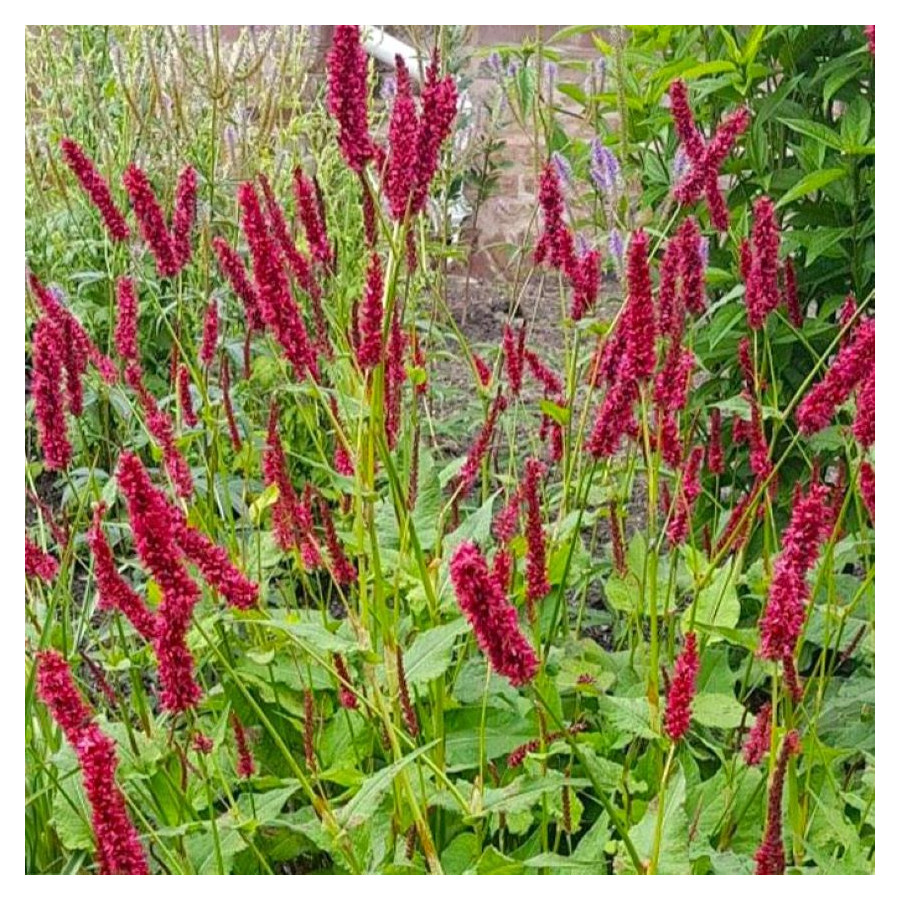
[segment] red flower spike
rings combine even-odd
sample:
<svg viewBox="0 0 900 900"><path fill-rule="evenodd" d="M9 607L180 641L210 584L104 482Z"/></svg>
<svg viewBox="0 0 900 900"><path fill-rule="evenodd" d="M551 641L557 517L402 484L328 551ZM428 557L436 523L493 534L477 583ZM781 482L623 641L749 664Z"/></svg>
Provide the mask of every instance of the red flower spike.
<svg viewBox="0 0 900 900"><path fill-rule="evenodd" d="M746 282L745 299L748 323L751 328L755 330L762 328L768 315L778 307L780 300L780 293L778 283L778 262L779 234L774 205L768 197L762 195L754 204L754 221L752 239L753 249L749 274Z"/></svg>
<svg viewBox="0 0 900 900"><path fill-rule="evenodd" d="M298 378L302 379L307 371L314 380L318 380L318 367L303 319L291 294L288 277L285 271L279 243L272 238L256 193L252 183L244 183L239 187L238 198L242 213L241 223L251 251L256 292L264 321L282 347Z"/></svg>
<svg viewBox="0 0 900 900"><path fill-rule="evenodd" d="M248 278L246 268L240 257L228 243L221 237L215 237L212 241L212 246L217 258L218 264L222 273L228 280L237 296L243 303L247 319L248 329L253 332L264 329L264 323L256 290Z"/></svg>
<svg viewBox="0 0 900 900"><path fill-rule="evenodd" d="M491 573L500 591L505 595L509 592L512 586L513 564L513 556L511 551L506 547L502 547L495 552Z"/></svg>
<svg viewBox="0 0 900 900"><path fill-rule="evenodd" d="M361 45L359 27L355 25L339 25L335 27L332 46L327 56L328 80L328 109L339 125L338 144L347 165L359 174L373 155L373 146L368 129L367 96L367 57Z"/></svg>
<svg viewBox="0 0 900 900"><path fill-rule="evenodd" d="M426 70L426 78L422 93L422 111L420 116L417 142L416 181L411 207L415 214L424 208L432 181L439 167L441 146L450 136L457 109L457 92L452 77L448 75L441 79L438 78L440 63L437 47Z"/></svg>
<svg viewBox="0 0 900 900"><path fill-rule="evenodd" d="M543 229L534 253L534 260L537 265L546 262L552 267L569 273L575 267L575 248L572 234L565 222L565 204L558 174L552 161L545 164L540 180L539 202L543 215Z"/></svg>
<svg viewBox="0 0 900 900"><path fill-rule="evenodd" d="M405 726L411 737L415 738L421 732L415 708L410 695L404 667L401 648L397 644L396 651L396 663L401 709Z"/></svg>
<svg viewBox="0 0 900 900"><path fill-rule="evenodd" d="M178 512L171 507L163 494L153 486L141 462L134 454L126 453L120 458L117 470L119 487L125 497L138 556L162 591L163 599L157 611L154 646L159 666L162 707L172 712L180 712L195 706L200 698L200 689L193 676L193 659L185 641L193 610L200 597L199 591L184 567L177 541L180 525Z"/></svg>
<svg viewBox="0 0 900 900"><path fill-rule="evenodd" d="M58 571L58 562L54 557L29 540L26 534L25 541L25 574L29 577L36 577L46 582L50 582L55 578Z"/></svg>
<svg viewBox="0 0 900 900"><path fill-rule="evenodd" d="M327 271L332 271L334 266L334 251L328 239L323 203L321 205L316 183L311 179L307 178L300 167L294 169L294 189L298 212L304 231L311 256Z"/></svg>
<svg viewBox="0 0 900 900"><path fill-rule="evenodd" d="M676 236L668 241L660 267L660 280L658 294L658 314L660 334L675 339L683 330L684 309L677 291L680 265L681 243Z"/></svg>
<svg viewBox="0 0 900 900"><path fill-rule="evenodd" d="M315 721L316 715L314 694L312 690L308 688L304 691L304 752L306 765L309 772L315 772L317 767L315 752Z"/></svg>
<svg viewBox="0 0 900 900"><path fill-rule="evenodd" d="M599 411L595 424L586 446L592 455L599 458L607 458L615 454L623 438L637 433L637 423L634 416L634 405L638 397L638 386L634 380L622 378L616 381L607 392Z"/></svg>
<svg viewBox="0 0 900 900"><path fill-rule="evenodd" d="M656 363L656 327L648 255L648 236L642 229L633 235L628 248L627 277L628 294L623 315L625 354L621 364L620 377L637 380L648 378L653 374Z"/></svg>
<svg viewBox="0 0 900 900"><path fill-rule="evenodd" d="M697 650L696 635L690 631L685 637L683 650L676 660L674 673L666 699L665 730L671 740L676 741L682 739L689 729L691 718L691 705L696 689L696 680L699 670L700 663Z"/></svg>
<svg viewBox="0 0 900 900"><path fill-rule="evenodd" d="M540 482L546 470L543 464L534 458L530 458L526 460L524 478L520 490L525 505L527 553L526 562L526 599L530 612L536 602L540 600L550 592L550 585L547 574L546 550L539 490Z"/></svg>
<svg viewBox="0 0 900 900"><path fill-rule="evenodd" d="M330 559L332 575L337 583L346 585L354 582L358 578L356 569L346 556L334 527L331 511L323 497L319 496L318 501L319 516L325 535L325 541Z"/></svg>
<svg viewBox="0 0 900 900"><path fill-rule="evenodd" d="M94 572L98 590L100 609L118 609L129 621L138 633L146 640L153 643L156 633L156 625L155 618L142 599L125 580L117 569L113 555L102 528L102 521L106 506L102 502L94 508L92 524L86 537L94 560Z"/></svg>
<svg viewBox="0 0 900 900"><path fill-rule="evenodd" d="M489 571L484 557L473 543L466 541L457 547L450 562L450 575L458 603L472 627L481 648L496 671L516 686L529 682L537 672L538 662L535 652L520 630L515 608L510 605Z"/></svg>
<svg viewBox="0 0 900 900"><path fill-rule="evenodd" d="M856 416L852 428L853 434L863 448L870 448L875 441L875 372L873 368L860 387L857 393L856 403L857 409Z"/></svg>
<svg viewBox="0 0 900 900"><path fill-rule="evenodd" d="M771 462L769 456L769 449L766 438L759 403L750 395L748 401L751 407L751 421L749 437L750 446L749 451L751 471L761 479L765 479L771 471Z"/></svg>
<svg viewBox="0 0 900 900"><path fill-rule="evenodd" d="M200 362L207 368L212 364L215 356L218 339L219 324L218 313L218 305L214 296L209 302L204 316L201 347L199 355Z"/></svg>
<svg viewBox="0 0 900 900"><path fill-rule="evenodd" d="M282 255L297 283L306 293L311 295L317 292L318 288L314 281L309 261L305 255L298 250L287 223L284 212L275 196L267 177L260 173L258 179L263 195L270 232L275 238L280 246Z"/></svg>
<svg viewBox="0 0 900 900"><path fill-rule="evenodd" d="M721 420L721 410L715 407L710 410L709 419L709 435L708 440L707 463L710 474L719 476L725 472L724 451L722 443Z"/></svg>
<svg viewBox="0 0 900 900"><path fill-rule="evenodd" d="M511 496L505 507L496 515L492 524L492 532L497 541L505 545L512 541L518 530L520 499L520 494L517 490Z"/></svg>
<svg viewBox="0 0 900 900"><path fill-rule="evenodd" d="M389 449L394 449L401 425L402 401L402 386L407 377L404 361L407 343L405 334L401 328L401 315L398 304L395 303L389 333L385 365L385 394L384 398L385 410L385 431Z"/></svg>
<svg viewBox="0 0 900 900"><path fill-rule="evenodd" d="M559 395L563 393L563 384L559 376L550 369L533 351L524 350L524 359L535 379L541 383L546 395Z"/></svg>
<svg viewBox="0 0 900 900"><path fill-rule="evenodd" d="M353 689L353 685L344 659L340 654L334 653L332 657L333 664L340 684L339 697L339 701L341 706L346 709L357 709L359 704L357 697Z"/></svg>
<svg viewBox="0 0 900 900"><path fill-rule="evenodd" d="M56 651L48 650L37 653L37 694L49 709L77 754L82 773L85 794L91 807L91 822L101 874L138 875L150 873L138 834L128 816L125 800L115 780L117 764L115 745L91 720L92 712L77 690L68 664Z"/></svg>
<svg viewBox="0 0 900 900"><path fill-rule="evenodd" d="M695 315L701 315L706 308L705 285L705 268L701 251L701 236L698 224L693 217L688 217L682 223L675 237L679 244L678 269L681 281L682 299L683 308Z"/></svg>
<svg viewBox="0 0 900 900"><path fill-rule="evenodd" d="M782 744L769 788L766 825L763 840L755 856L757 875L784 875L786 865L782 834L782 802L785 776L789 759L800 751L799 733L792 731L786 735Z"/></svg>
<svg viewBox="0 0 900 900"><path fill-rule="evenodd" d="M472 356L473 362L480 385L485 388L489 387L492 380L493 374L492 370L484 360L477 354L473 352Z"/></svg>
<svg viewBox="0 0 900 900"><path fill-rule="evenodd" d="M190 467L175 443L174 432L174 424L170 415L159 408L155 398L149 392L142 383L140 369L133 363L126 371L126 377L130 385L137 393L145 415L147 429L161 449L166 470L181 497L189 497L193 489L193 485Z"/></svg>
<svg viewBox="0 0 900 900"><path fill-rule="evenodd" d="M793 656L806 616L806 606L810 591L805 577L815 563L821 547L831 532L833 514L828 502L829 489L823 484L815 484L793 504L791 521L782 538L782 550L775 562L773 575L769 588L768 599L759 624L760 634L760 656L766 659L781 660Z"/></svg>
<svg viewBox="0 0 900 900"><path fill-rule="evenodd" d="M190 373L186 365L181 364L178 369L178 382L177 387L178 399L184 421L188 427L193 427L197 425L198 419L194 410L190 390L190 386L191 382Z"/></svg>
<svg viewBox="0 0 900 900"><path fill-rule="evenodd" d="M368 266L363 300L359 312L360 343L357 349L357 360L361 369L368 371L374 368L381 362L382 356L383 300L384 286L380 257L373 252Z"/></svg>
<svg viewBox="0 0 900 900"><path fill-rule="evenodd" d="M123 176L123 184L130 196L133 209L139 225L142 237L151 250L155 259L159 275L168 278L174 277L180 269L174 246L166 224L165 217L147 175L136 165L130 164Z"/></svg>
<svg viewBox="0 0 900 900"><path fill-rule="evenodd" d="M374 251L377 241L377 214L373 197L362 175L360 175L360 179L362 186L362 206L364 231L366 246L370 251Z"/></svg>
<svg viewBox="0 0 900 900"><path fill-rule="evenodd" d="M670 87L671 106L677 134L691 165L686 174L673 189L675 199L682 203L692 203L705 194L710 215L710 221L717 230L726 231L728 226L728 210L718 186L719 170L738 137L745 131L749 124L749 112L743 108L730 113L723 121L710 141L705 143L695 123L688 101L686 84L680 80L675 80Z"/></svg>
<svg viewBox="0 0 900 900"><path fill-rule="evenodd" d="M255 774L256 766L252 752L249 746L247 732L236 714L232 712L231 721L234 734L238 758L236 769L238 777L244 779L249 779Z"/></svg>
<svg viewBox="0 0 900 900"><path fill-rule="evenodd" d="M138 331L138 302L133 280L129 278L120 278L117 283L117 314L114 338L117 352L125 362L139 364L140 360L137 341Z"/></svg>
<svg viewBox="0 0 900 900"><path fill-rule="evenodd" d="M769 750L771 741L771 729L772 711L770 703L766 703L757 713L755 722L748 735L742 750L744 760L748 766L755 766L759 764Z"/></svg>
<svg viewBox="0 0 900 900"><path fill-rule="evenodd" d="M300 520L301 503L291 481L283 448L278 433L278 408L274 402L270 408L267 440L262 462L264 479L267 486L272 485L278 487L278 497L272 508L276 540L281 549L287 551L300 546L302 535L306 530Z"/></svg>
<svg viewBox="0 0 900 900"><path fill-rule="evenodd" d="M600 271L601 257L599 251L594 248L573 260L569 275L573 288L573 297L570 315L574 321L579 321L593 308L598 298L600 287Z"/></svg>
<svg viewBox="0 0 900 900"><path fill-rule="evenodd" d="M224 355L220 372L222 397L230 436L233 447L236 453L240 452L242 444L234 413L230 395L230 363L227 354Z"/></svg>
<svg viewBox="0 0 900 900"><path fill-rule="evenodd" d="M123 215L113 200L108 183L100 174L92 161L78 144L69 138L64 138L59 141L64 160L102 216L105 226L113 241L122 242L129 238L130 232Z"/></svg>
<svg viewBox="0 0 900 900"><path fill-rule="evenodd" d="M470 449L465 462L457 475L456 482L459 499L464 499L469 493L474 485L479 473L482 461L489 450L497 420L506 407L505 397L498 393L490 408L485 422L478 436Z"/></svg>
<svg viewBox="0 0 900 900"><path fill-rule="evenodd" d="M197 209L197 174L193 167L187 166L182 170L177 179L172 224L171 244L176 264L179 270L185 267L191 258L191 231L195 224Z"/></svg>
<svg viewBox="0 0 900 900"><path fill-rule="evenodd" d="M521 389L524 359L525 325L521 326L517 337L509 325L505 323L503 334L503 349L510 388L513 394L517 397Z"/></svg>
<svg viewBox="0 0 900 900"><path fill-rule="evenodd" d="M390 117L388 139L389 152L384 183L384 190L393 219L398 222L403 220L409 208L415 184L418 153L417 140L419 124L408 70L402 56L396 55L396 93Z"/></svg>
<svg viewBox="0 0 900 900"><path fill-rule="evenodd" d="M59 330L46 314L39 321L33 335L32 346L32 357L33 367L31 391L34 398L39 442L46 467L51 470L62 471L68 466L72 455L72 448L68 439L63 396L60 385L63 374Z"/></svg>
<svg viewBox="0 0 900 900"><path fill-rule="evenodd" d="M858 321L854 330L840 348L836 357L827 370L824 378L810 389L797 408L796 419L801 432L807 436L826 427L832 420L839 406L846 402L855 388L874 371L875 351L875 324L872 318Z"/></svg>
<svg viewBox="0 0 900 900"><path fill-rule="evenodd" d="M224 597L228 604L238 609L248 610L257 604L259 593L259 587L247 578L232 562L226 550L213 542L202 532L182 521L176 539L185 557L197 567L206 583Z"/></svg>

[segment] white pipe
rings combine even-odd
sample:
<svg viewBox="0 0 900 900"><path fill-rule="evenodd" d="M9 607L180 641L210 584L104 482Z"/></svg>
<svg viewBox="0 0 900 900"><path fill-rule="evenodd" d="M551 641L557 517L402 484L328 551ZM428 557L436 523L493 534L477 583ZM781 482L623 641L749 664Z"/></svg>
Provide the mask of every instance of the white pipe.
<svg viewBox="0 0 900 900"><path fill-rule="evenodd" d="M410 72L411 78L417 82L421 82L420 57L414 48L388 34L382 29L376 26L361 26L362 42L363 47L367 53L393 69L395 68L395 58L398 54L404 59Z"/></svg>

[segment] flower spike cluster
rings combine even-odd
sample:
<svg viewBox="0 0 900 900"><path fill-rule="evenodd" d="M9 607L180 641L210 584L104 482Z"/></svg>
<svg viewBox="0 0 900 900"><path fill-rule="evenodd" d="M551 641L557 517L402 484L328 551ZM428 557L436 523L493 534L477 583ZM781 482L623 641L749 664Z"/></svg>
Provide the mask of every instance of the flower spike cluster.
<svg viewBox="0 0 900 900"><path fill-rule="evenodd" d="M799 733L791 731L784 738L769 787L766 824L763 840L755 855L756 867L755 875L784 875L786 864L782 834L782 802L785 776L789 759L800 751Z"/></svg>
<svg viewBox="0 0 900 900"><path fill-rule="evenodd" d="M762 328L769 314L777 308L781 300L778 280L779 268L778 262L779 234L774 205L768 197L762 196L754 204L754 222L752 236L752 250L748 251L749 255L749 272L746 278L745 298L748 324L755 330Z"/></svg>
<svg viewBox="0 0 900 900"><path fill-rule="evenodd" d="M282 347L298 378L302 379L307 372L315 379L319 377L316 359L300 312L291 294L289 282L284 267L281 247L270 231L253 184L248 181L240 186L238 196L241 213L241 223L251 251L256 292L263 319L275 338Z"/></svg>
<svg viewBox="0 0 900 900"><path fill-rule="evenodd" d="M873 319L864 319L858 322L849 338L845 340L833 362L829 366L823 379L811 388L797 408L796 419L802 434L810 435L826 427L832 420L839 406L846 402L854 390L871 378L871 390L874 397L875 339L875 323Z"/></svg>
<svg viewBox="0 0 900 900"><path fill-rule="evenodd" d="M367 96L367 57L361 45L359 25L339 25L335 27L333 43L327 59L328 77L328 108L339 124L338 145L347 165L356 172L361 172L367 163L373 156L374 150L368 127Z"/></svg>
<svg viewBox="0 0 900 900"><path fill-rule="evenodd" d="M729 114L721 124L709 142L705 142L695 122L689 104L686 84L680 79L673 82L669 91L672 113L677 134L689 164L687 172L679 179L674 188L674 197L681 203L692 203L705 196L712 225L720 232L728 229L728 210L718 185L719 171L737 139L749 127L750 115L746 108L741 108Z"/></svg>
<svg viewBox="0 0 900 900"><path fill-rule="evenodd" d="M59 141L64 160L102 216L105 225L113 241L120 242L127 240L131 234L123 215L114 202L107 182L97 170L93 162L76 142L68 138L64 138Z"/></svg>
<svg viewBox="0 0 900 900"><path fill-rule="evenodd" d="M696 690L696 681L700 666L695 633L689 632L685 637L683 650L675 662L675 670L666 700L665 731L672 741L678 741L687 733L691 719L691 706Z"/></svg>
<svg viewBox="0 0 900 900"><path fill-rule="evenodd" d="M537 264L546 263L564 273L573 289L571 316L574 321L582 319L596 302L600 286L600 252L595 249L585 249L577 253L575 240L565 220L565 205L557 160L563 158L555 155L542 170L538 197L543 216L543 230L534 251L534 259Z"/></svg>
<svg viewBox="0 0 900 900"><path fill-rule="evenodd" d="M118 609L129 621L138 633L149 642L155 639L156 625L154 616L141 598L125 580L117 569L113 555L102 528L102 522L106 504L100 503L95 507L92 523L87 536L88 543L94 560L94 568L99 597L99 605L101 609Z"/></svg>
<svg viewBox="0 0 900 900"><path fill-rule="evenodd" d="M130 875L149 874L148 864L137 832L128 815L125 799L116 782L115 775L118 762L115 745L92 720L93 714L79 693L68 665L60 654L51 649L37 653L37 691L40 698L50 711L78 756L86 796L91 807L91 822L101 874Z"/></svg>
<svg viewBox="0 0 900 900"><path fill-rule="evenodd" d="M783 536L781 552L775 562L767 603L759 624L761 657L793 665L793 658L806 615L806 607L810 591L806 576L815 564L821 547L829 537L833 523L833 510L829 502L829 489L824 484L812 484L805 496L795 499L790 523Z"/></svg>
<svg viewBox="0 0 900 900"><path fill-rule="evenodd" d="M490 572L486 561L474 542L466 541L457 546L450 563L450 575L458 603L472 627L481 648L496 671L516 686L529 682L537 672L538 660L534 650L520 630L515 608L508 603L504 594Z"/></svg>
<svg viewBox="0 0 900 900"><path fill-rule="evenodd" d="M58 562L53 556L43 550L36 544L29 540L26 534L25 541L25 572L27 577L36 577L46 582L53 581L58 571Z"/></svg>

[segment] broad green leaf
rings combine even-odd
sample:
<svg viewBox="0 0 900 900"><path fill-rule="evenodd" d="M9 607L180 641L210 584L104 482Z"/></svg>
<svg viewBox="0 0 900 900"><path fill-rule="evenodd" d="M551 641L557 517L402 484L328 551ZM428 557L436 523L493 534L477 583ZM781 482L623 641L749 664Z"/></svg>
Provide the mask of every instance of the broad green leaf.
<svg viewBox="0 0 900 900"><path fill-rule="evenodd" d="M843 146L840 136L825 125L811 120L787 118L780 118L777 120L799 134L810 137L819 142L834 149L841 150Z"/></svg>
<svg viewBox="0 0 900 900"><path fill-rule="evenodd" d="M352 829L364 823L377 809L384 795L389 791L394 780L398 775L420 756L434 747L439 742L435 740L423 746L419 747L396 762L376 772L367 779L348 803L336 811L336 819L343 828Z"/></svg>
<svg viewBox="0 0 900 900"><path fill-rule="evenodd" d="M740 619L740 605L734 582L734 572L731 566L724 566L719 569L708 585L699 591L698 595L684 611L681 616L682 628L686 631L690 629L692 622L710 628L734 628ZM710 641L720 640L719 636L712 631Z"/></svg>
<svg viewBox="0 0 900 900"><path fill-rule="evenodd" d="M847 175L844 168L831 168L810 173L802 178L780 198L775 207L780 208L801 197L819 190L828 184Z"/></svg>
<svg viewBox="0 0 900 900"><path fill-rule="evenodd" d="M744 717L744 708L732 694L710 693L701 693L695 697L692 705L693 719L703 726L728 729L739 727ZM753 717L748 715L748 723Z"/></svg>
<svg viewBox="0 0 900 900"><path fill-rule="evenodd" d="M690 874L689 843L689 822L685 809L685 778L679 766L671 776L665 795L659 846L657 873L663 875ZM650 801L644 816L639 823L630 830L630 837L643 860L651 859L657 831L659 796ZM624 856L624 867L626 871L634 871L629 857Z"/></svg>
<svg viewBox="0 0 900 900"><path fill-rule="evenodd" d="M627 697L605 696L599 699L599 706L601 710L608 719L612 728L630 739L637 737L651 739L660 736L651 728L650 708L646 697Z"/></svg>
<svg viewBox="0 0 900 900"><path fill-rule="evenodd" d="M69 850L85 850L92 851L94 847L94 839L91 824L91 812L86 800L79 775L66 779L53 798L51 822L63 846Z"/></svg>
<svg viewBox="0 0 900 900"><path fill-rule="evenodd" d="M451 662L453 646L458 636L466 632L470 628L464 618L459 618L451 622L431 629L418 636L404 656L404 665L407 682L412 685L424 684L444 674Z"/></svg>

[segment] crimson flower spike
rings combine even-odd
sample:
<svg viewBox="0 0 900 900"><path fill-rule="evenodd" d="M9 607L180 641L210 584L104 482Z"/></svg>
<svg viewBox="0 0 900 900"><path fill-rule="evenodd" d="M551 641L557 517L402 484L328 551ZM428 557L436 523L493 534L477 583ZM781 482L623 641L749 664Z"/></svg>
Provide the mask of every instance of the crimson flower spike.
<svg viewBox="0 0 900 900"><path fill-rule="evenodd" d="M705 142L696 124L688 102L687 87L681 79L672 83L669 91L676 132L691 166L685 176L674 187L674 197L681 203L693 203L705 194L712 224L720 232L728 229L728 210L718 186L719 169L738 138L749 126L750 114L745 107L728 114L709 142Z"/></svg>
<svg viewBox="0 0 900 900"><path fill-rule="evenodd" d="M132 206L140 228L141 234L156 259L157 269L160 276L170 278L177 274L181 267L178 255L167 227L164 214L148 177L137 165L131 164L126 170L122 180L131 200Z"/></svg>
<svg viewBox="0 0 900 900"><path fill-rule="evenodd" d="M116 782L117 756L115 743L92 720L94 712L84 701L75 684L70 667L62 656L54 650L44 650L37 654L37 693L65 734L66 739L75 751L79 762L86 796L91 808L91 825L96 845L96 854L101 874L135 875L149 874L148 864L137 832L129 817L125 799Z"/></svg>
<svg viewBox="0 0 900 900"><path fill-rule="evenodd" d="M347 165L356 172L361 172L375 152L368 128L367 95L367 57L361 45L359 25L339 25L335 27L332 46L327 58L328 76L328 109L339 125L338 144Z"/></svg>
<svg viewBox="0 0 900 900"><path fill-rule="evenodd" d="M314 259L328 271L334 268L334 251L328 239L324 205L321 201L317 183L306 177L301 168L297 167L294 171L294 189L298 212L306 237L310 253Z"/></svg>
<svg viewBox="0 0 900 900"><path fill-rule="evenodd" d="M409 73L402 56L396 55L396 93L390 117L388 142L389 150L384 186L392 218L401 222L407 213L415 183L418 154L417 139L419 124L415 103L413 98Z"/></svg>
<svg viewBox="0 0 900 900"><path fill-rule="evenodd" d="M64 160L102 216L105 225L112 239L117 242L125 241L130 237L130 231L123 215L113 200L108 183L100 174L93 162L76 142L68 138L64 138L59 141Z"/></svg>

